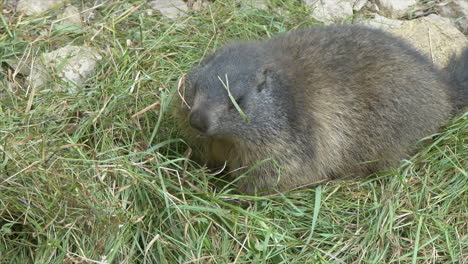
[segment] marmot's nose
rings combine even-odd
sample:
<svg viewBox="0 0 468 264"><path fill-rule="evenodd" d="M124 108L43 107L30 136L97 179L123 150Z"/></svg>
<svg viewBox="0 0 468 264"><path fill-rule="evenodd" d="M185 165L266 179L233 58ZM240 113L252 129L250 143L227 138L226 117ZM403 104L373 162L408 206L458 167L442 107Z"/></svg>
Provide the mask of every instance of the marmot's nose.
<svg viewBox="0 0 468 264"><path fill-rule="evenodd" d="M208 130L209 126L209 123L207 115L202 111L198 110L193 110L189 115L189 124L194 128L203 133L204 133Z"/></svg>

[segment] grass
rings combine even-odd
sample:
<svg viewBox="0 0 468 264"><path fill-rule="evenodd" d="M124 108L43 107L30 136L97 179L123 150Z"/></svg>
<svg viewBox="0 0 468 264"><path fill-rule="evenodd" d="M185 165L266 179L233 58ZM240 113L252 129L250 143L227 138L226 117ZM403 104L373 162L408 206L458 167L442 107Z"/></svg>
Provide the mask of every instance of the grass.
<svg viewBox="0 0 468 264"><path fill-rule="evenodd" d="M179 77L215 48L231 39L249 39L266 37L297 27L314 25L305 8L289 1L277 1L273 11L239 9L230 1L217 1L203 12L172 21L148 13L143 1L112 1L94 9L96 19L81 30L59 27L55 23L57 10L33 17L20 17L5 13L1 14L0 44L0 263L468 263L467 170L468 112L456 117L422 150L398 169L361 180L328 183L317 188L268 197L252 197L237 195L233 186L218 189L212 185L214 177L185 158L187 147L179 139L167 111L167 104ZM76 95L47 89L34 91L28 89L24 76L16 74L6 65L26 55L30 58L68 44L96 47L103 56L97 72ZM92 1L74 1L84 9L93 7Z"/></svg>

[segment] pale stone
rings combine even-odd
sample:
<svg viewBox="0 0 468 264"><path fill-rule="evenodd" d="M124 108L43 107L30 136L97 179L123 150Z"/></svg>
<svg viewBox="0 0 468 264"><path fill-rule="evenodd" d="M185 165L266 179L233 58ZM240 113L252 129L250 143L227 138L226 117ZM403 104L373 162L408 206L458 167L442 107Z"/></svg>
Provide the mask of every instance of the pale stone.
<svg viewBox="0 0 468 264"><path fill-rule="evenodd" d="M55 77L61 78L64 82L69 84L66 91L71 92L77 92L76 87L82 87L87 80L94 74L98 61L102 59L96 49L90 47L66 46L56 50L42 55L39 60L36 60L29 77L30 84L33 86L38 87L49 82L52 78L51 73L55 73ZM54 86L50 88L61 90L66 90L61 87Z"/></svg>
<svg viewBox="0 0 468 264"><path fill-rule="evenodd" d="M353 7L353 10L356 12L360 11L365 5L366 7L367 1L368 0L355 0Z"/></svg>
<svg viewBox="0 0 468 264"><path fill-rule="evenodd" d="M73 26L81 28L82 26L82 20L81 18L79 9L73 6L68 6L64 11L59 17L60 21L61 20L60 24L62 25L69 26Z"/></svg>
<svg viewBox="0 0 468 264"><path fill-rule="evenodd" d="M457 26L460 31L468 36L468 1L462 0L452 0L441 4L436 7L436 11L443 17L449 18L451 22Z"/></svg>
<svg viewBox="0 0 468 264"><path fill-rule="evenodd" d="M7 64L13 69L15 74L19 73L25 75L29 75L30 73L30 67L31 69L30 61L26 59L22 59L24 60L7 61Z"/></svg>
<svg viewBox="0 0 468 264"><path fill-rule="evenodd" d="M17 4L18 4L18 0L4 0L4 4L3 8L9 11L12 11L16 10Z"/></svg>
<svg viewBox="0 0 468 264"><path fill-rule="evenodd" d="M251 8L260 9L267 9L268 7L268 1L266 0L244 0L244 5Z"/></svg>
<svg viewBox="0 0 468 264"><path fill-rule="evenodd" d="M456 27L442 19L423 17L417 19L403 22L401 26L397 28L390 29L390 32L407 40L421 52L431 59L434 64L440 67L446 67L453 54L459 54L468 47L468 40Z"/></svg>
<svg viewBox="0 0 468 264"><path fill-rule="evenodd" d="M149 6L154 9L159 11L165 17L173 19L178 17L184 15L184 13L188 11L188 8L186 4L181 0L154 0L148 3Z"/></svg>
<svg viewBox="0 0 468 264"><path fill-rule="evenodd" d="M441 20L445 21L447 23L451 23L451 22L450 18L444 17L434 14L430 14L426 17L432 19Z"/></svg>
<svg viewBox="0 0 468 264"><path fill-rule="evenodd" d="M350 17L353 15L353 9L354 1L350 0L305 0L305 3L313 9L312 16L316 19L326 24L330 24Z"/></svg>
<svg viewBox="0 0 468 264"><path fill-rule="evenodd" d="M411 6L415 5L419 1L415 0L376 0L376 4L377 4L381 12L381 14L387 17L394 18L399 18L407 14L410 9Z"/></svg>
<svg viewBox="0 0 468 264"><path fill-rule="evenodd" d="M375 17L374 18L366 20L361 21L360 24L366 25L370 27L382 29L396 28L400 26L403 22L399 20L391 19L381 16L377 14L371 14Z"/></svg>
<svg viewBox="0 0 468 264"><path fill-rule="evenodd" d="M33 15L38 14L44 12L53 7L63 2L63 0L19 0L16 7L16 11L23 12L27 15Z"/></svg>
<svg viewBox="0 0 468 264"><path fill-rule="evenodd" d="M200 12L207 8L209 6L209 2L208 2L204 0L198 0L194 2L193 1L192 10L196 12Z"/></svg>

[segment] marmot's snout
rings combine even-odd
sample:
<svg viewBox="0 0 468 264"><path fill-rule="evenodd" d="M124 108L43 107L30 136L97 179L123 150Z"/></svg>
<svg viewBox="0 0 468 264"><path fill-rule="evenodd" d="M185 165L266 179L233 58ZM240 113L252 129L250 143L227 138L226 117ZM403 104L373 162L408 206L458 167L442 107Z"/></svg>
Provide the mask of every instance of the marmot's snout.
<svg viewBox="0 0 468 264"><path fill-rule="evenodd" d="M200 132L204 134L206 134L209 128L209 119L205 111L203 111L199 109L194 109L190 112L189 117L189 122L190 126L194 128Z"/></svg>

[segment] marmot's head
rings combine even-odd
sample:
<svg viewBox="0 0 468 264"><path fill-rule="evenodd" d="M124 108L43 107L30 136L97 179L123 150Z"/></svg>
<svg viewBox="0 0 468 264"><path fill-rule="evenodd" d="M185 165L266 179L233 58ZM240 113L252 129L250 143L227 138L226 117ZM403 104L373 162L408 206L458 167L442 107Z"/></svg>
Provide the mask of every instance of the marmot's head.
<svg viewBox="0 0 468 264"><path fill-rule="evenodd" d="M263 53L252 43L243 43L229 46L215 53L203 61L200 66L187 75L185 89L183 93L189 124L201 134L205 136L247 141L251 143L259 144L284 133L289 119L292 115L287 110L284 103L292 100L287 94L284 82L273 64L268 62Z"/></svg>

